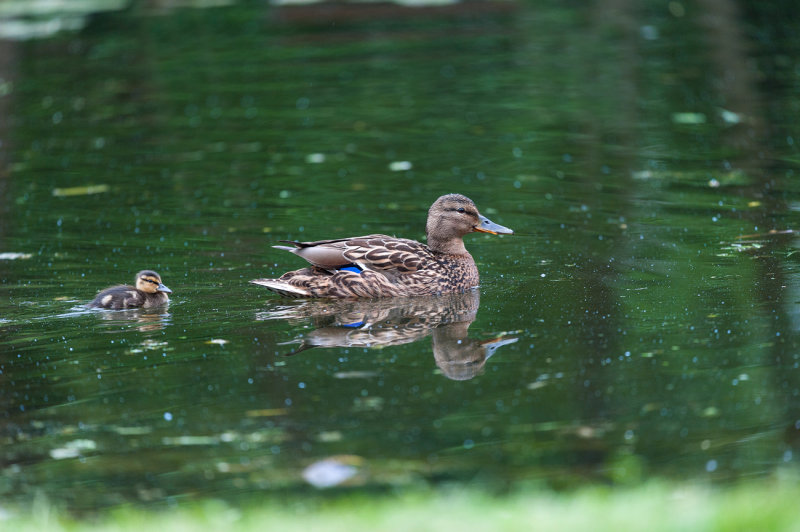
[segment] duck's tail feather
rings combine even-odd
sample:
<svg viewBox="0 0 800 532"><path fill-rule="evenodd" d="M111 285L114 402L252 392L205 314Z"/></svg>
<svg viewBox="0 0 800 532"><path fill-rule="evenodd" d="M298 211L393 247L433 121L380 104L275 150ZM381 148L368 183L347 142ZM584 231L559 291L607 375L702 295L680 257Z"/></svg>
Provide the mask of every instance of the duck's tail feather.
<svg viewBox="0 0 800 532"><path fill-rule="evenodd" d="M284 296L296 298L297 297L310 297L311 293L307 290L276 279L256 279L249 281L250 283L264 286L270 290Z"/></svg>

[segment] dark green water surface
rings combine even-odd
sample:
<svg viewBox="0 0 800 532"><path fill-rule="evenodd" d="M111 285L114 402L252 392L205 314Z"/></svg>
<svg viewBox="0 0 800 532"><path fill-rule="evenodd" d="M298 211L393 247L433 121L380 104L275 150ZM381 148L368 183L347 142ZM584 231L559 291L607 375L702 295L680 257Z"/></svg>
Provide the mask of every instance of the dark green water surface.
<svg viewBox="0 0 800 532"><path fill-rule="evenodd" d="M276 7L255 1L211 9L154 10L140 6L93 15L82 31L0 45L0 505L27 504L40 494L75 513L127 503L162 504L213 496L233 501L340 486L392 489L461 485L494 491L532 484L562 490L595 483L630 486L655 478L718 484L796 470L800 451L800 268L798 264L800 39L787 2L618 3L503 2L422 7L336 4ZM288 301L246 282L303 266L301 259L270 247L282 238L315 240L379 232L423 240L426 210L437 196L450 191L469 195L486 216L519 232L514 236L467 235L466 242L482 274L480 291L459 297L349 304ZM104 312L82 308L100 288L127 281L144 268L156 269L175 294L167 310Z"/></svg>

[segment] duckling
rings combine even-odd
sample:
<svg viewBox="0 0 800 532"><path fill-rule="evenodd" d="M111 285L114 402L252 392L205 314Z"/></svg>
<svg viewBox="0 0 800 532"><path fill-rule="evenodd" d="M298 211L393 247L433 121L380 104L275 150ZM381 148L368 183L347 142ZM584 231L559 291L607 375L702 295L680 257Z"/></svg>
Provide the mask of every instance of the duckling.
<svg viewBox="0 0 800 532"><path fill-rule="evenodd" d="M146 308L159 306L168 303L169 299L168 294L173 292L163 284L159 274L151 270L143 270L136 274L135 286L121 285L110 287L99 292L88 306L92 307L118 310L132 308Z"/></svg>

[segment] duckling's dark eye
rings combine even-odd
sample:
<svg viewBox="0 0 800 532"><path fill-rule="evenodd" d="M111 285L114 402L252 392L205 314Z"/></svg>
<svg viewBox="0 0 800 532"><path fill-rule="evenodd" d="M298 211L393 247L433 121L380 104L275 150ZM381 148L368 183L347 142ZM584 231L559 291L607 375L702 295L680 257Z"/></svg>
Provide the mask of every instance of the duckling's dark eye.
<svg viewBox="0 0 800 532"><path fill-rule="evenodd" d="M457 209L457 212L460 213L464 213L466 212L464 208L462 207L461 207Z"/></svg>

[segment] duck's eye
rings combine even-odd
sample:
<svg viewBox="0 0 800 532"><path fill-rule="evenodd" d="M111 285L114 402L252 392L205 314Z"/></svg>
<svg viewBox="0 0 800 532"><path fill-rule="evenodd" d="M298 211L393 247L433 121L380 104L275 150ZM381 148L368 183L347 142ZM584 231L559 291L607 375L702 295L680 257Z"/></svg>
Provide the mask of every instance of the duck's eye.
<svg viewBox="0 0 800 532"><path fill-rule="evenodd" d="M464 213L466 212L464 208L463 207L459 207L457 210L458 213Z"/></svg>

